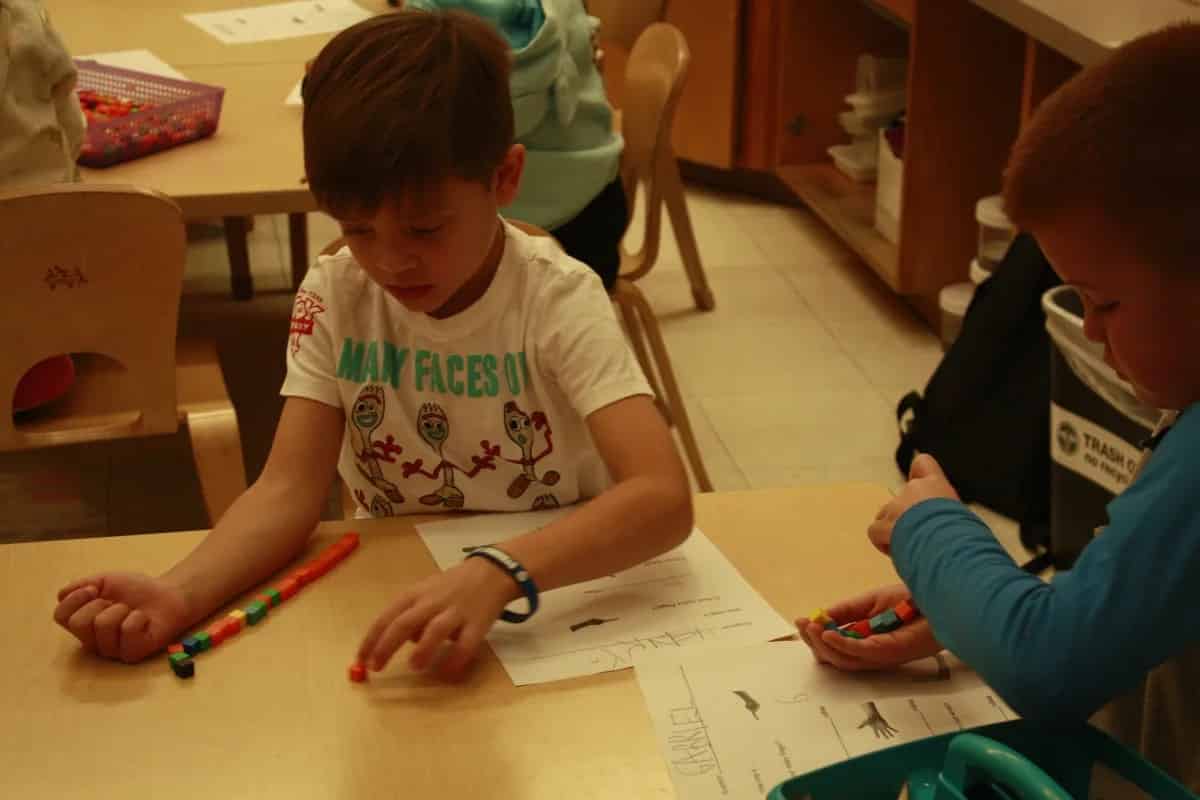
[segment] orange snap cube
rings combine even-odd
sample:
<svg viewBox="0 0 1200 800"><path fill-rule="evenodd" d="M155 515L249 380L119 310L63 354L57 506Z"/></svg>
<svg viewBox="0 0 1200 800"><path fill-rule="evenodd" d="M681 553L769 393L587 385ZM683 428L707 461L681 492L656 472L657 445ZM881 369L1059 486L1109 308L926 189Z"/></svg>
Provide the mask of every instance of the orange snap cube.
<svg viewBox="0 0 1200 800"><path fill-rule="evenodd" d="M910 600L906 599L897 604L894 610L903 622L907 623L919 616L919 612Z"/></svg>

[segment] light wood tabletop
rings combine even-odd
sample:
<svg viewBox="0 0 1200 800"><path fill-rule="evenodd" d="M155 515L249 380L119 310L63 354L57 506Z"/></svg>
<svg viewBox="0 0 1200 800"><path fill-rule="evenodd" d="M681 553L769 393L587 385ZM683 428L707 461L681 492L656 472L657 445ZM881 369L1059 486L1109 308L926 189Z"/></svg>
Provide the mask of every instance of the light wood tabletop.
<svg viewBox="0 0 1200 800"><path fill-rule="evenodd" d="M425 517L322 524L310 548L315 552L348 529L362 533L362 546L335 570L269 615L265 623L196 658L197 677L180 681L159 656L135 667L90 657L50 619L57 588L71 578L105 568L161 571L189 550L203 533L176 533L0 546L0 616L6 636L5 656L0 661L0 773L5 796L24 798L323 798L671 798L673 792L632 670L516 689L489 649L464 683L446 684L395 665L362 684L349 683L345 671L368 624L398 589L436 569L413 527ZM889 561L872 550L864 530L889 493L871 484L831 486L700 495L696 499L697 524L777 610L789 619L858 591L896 579Z"/></svg>
<svg viewBox="0 0 1200 800"><path fill-rule="evenodd" d="M198 66L280 63L301 64L314 57L333 33L235 45L226 45L184 18L185 14L213 12L283 2L287 0L115 0L99 4L91 0L44 0L54 25L73 55L128 49L148 49L172 66L190 75L191 68ZM353 0L365 11L375 13L391 10L385 0Z"/></svg>
<svg viewBox="0 0 1200 800"><path fill-rule="evenodd" d="M225 93L219 128L211 138L107 168L82 170L84 181L134 185L160 190L178 203L187 219L314 211L316 206L302 178L301 107L284 105L285 98L303 74L305 61L314 57L333 34L228 46L182 18L185 13L214 11L259 4L253 0L120 0L114 3L98 3L87 0L45 0L53 23L74 57L126 49L147 49L194 81L224 87ZM387 11L386 0L356 0L367 12Z"/></svg>

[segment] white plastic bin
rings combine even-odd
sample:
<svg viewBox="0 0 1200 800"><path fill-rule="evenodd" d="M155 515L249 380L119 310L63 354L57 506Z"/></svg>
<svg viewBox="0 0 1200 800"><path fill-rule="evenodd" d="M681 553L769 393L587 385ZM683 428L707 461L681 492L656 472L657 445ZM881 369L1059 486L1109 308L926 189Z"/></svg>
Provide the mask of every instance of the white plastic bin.
<svg viewBox="0 0 1200 800"><path fill-rule="evenodd" d="M873 139L861 139L852 143L830 147L828 151L839 171L858 182L868 182L875 179L877 168L877 158L878 154Z"/></svg>
<svg viewBox="0 0 1200 800"><path fill-rule="evenodd" d="M1006 253L1015 235L1015 230L1004 211L1002 198L999 194L980 199L976 206L976 219L979 226L977 254L977 259L981 267L989 272L995 269Z"/></svg>
<svg viewBox="0 0 1200 800"><path fill-rule="evenodd" d="M848 95L845 99L859 119L866 125L878 127L901 113L906 107L906 90L902 87L881 92L858 92Z"/></svg>
<svg viewBox="0 0 1200 800"><path fill-rule="evenodd" d="M907 80L908 60L903 57L887 57L870 54L861 54L856 62L856 91L862 93L878 93L903 88Z"/></svg>
<svg viewBox="0 0 1200 800"><path fill-rule="evenodd" d="M877 135L877 177L875 219L875 227L884 237L895 244L899 243L900 229L903 175L903 161L892 152L884 130L880 130Z"/></svg>
<svg viewBox="0 0 1200 800"><path fill-rule="evenodd" d="M975 284L968 282L960 282L943 287L939 294L939 304L941 311L941 336L944 349L948 349L960 332L967 309L973 297L975 289Z"/></svg>

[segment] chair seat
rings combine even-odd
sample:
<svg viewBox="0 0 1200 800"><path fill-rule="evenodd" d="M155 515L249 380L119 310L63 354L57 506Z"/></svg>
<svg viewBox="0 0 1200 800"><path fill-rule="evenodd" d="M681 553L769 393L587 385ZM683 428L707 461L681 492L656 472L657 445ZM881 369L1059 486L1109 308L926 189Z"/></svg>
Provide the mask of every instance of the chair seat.
<svg viewBox="0 0 1200 800"><path fill-rule="evenodd" d="M229 412L231 408L215 346L213 341L182 339L177 343L177 381L178 415L169 423L149 424L138 409L138 398L129 395L135 389L122 380L124 368L112 359L92 353L74 354L75 382L69 391L57 401L15 416L15 427L18 432L27 435L30 448L86 443L118 438L127 438L174 433L190 414L210 412Z"/></svg>

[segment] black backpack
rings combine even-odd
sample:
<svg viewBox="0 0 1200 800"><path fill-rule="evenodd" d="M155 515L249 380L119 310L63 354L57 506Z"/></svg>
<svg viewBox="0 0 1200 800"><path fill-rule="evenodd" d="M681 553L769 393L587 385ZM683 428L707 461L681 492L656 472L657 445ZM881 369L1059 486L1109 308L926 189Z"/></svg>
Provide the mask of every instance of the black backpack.
<svg viewBox="0 0 1200 800"><path fill-rule="evenodd" d="M982 504L1020 522L1022 543L1032 551L1046 547L1049 541L1050 479L1049 415L1050 399L1050 344L1041 303L1042 294L1060 283L1033 237L1023 233L1016 238L993 274L978 286L964 317L961 331L930 378L923 394L913 391L900 400L896 413L902 439L896 453L896 463L905 476L917 451L935 456L964 501Z"/></svg>

